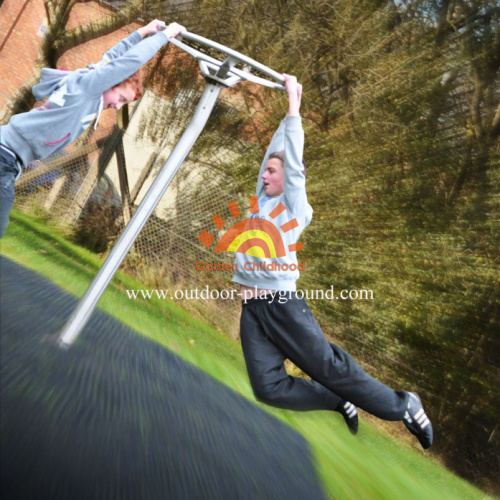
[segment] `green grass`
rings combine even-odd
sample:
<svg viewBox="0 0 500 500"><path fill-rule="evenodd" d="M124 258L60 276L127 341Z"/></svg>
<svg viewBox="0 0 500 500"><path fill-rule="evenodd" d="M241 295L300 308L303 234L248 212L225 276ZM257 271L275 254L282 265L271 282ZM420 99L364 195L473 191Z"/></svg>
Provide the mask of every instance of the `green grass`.
<svg viewBox="0 0 500 500"><path fill-rule="evenodd" d="M298 412L279 410L255 403L299 432L311 445L315 458L318 473L330 498L341 499L487 499L487 495L451 473L429 456L389 436L362 419L358 437L351 437L340 416L330 412ZM248 380L240 346L183 310L175 300L129 300L124 290L148 288L129 276L119 272L99 303L99 307L136 331L166 347L250 400L255 402ZM13 211L8 232L1 241L1 253L28 268L32 269L72 294L82 296L102 262L97 256L69 242L55 230L36 220Z"/></svg>

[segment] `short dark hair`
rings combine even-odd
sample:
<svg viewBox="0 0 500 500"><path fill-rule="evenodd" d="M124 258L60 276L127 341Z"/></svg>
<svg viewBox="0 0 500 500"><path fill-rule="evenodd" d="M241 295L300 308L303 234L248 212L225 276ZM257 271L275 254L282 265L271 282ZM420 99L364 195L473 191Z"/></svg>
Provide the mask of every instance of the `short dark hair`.
<svg viewBox="0 0 500 500"><path fill-rule="evenodd" d="M282 161L283 164L285 160L285 151L283 150L280 151L273 152L269 155L268 159L278 159Z"/></svg>
<svg viewBox="0 0 500 500"><path fill-rule="evenodd" d="M277 159L281 160L284 165L285 155L285 151L283 150L280 151L273 152L269 155L268 159ZM304 175L306 171L306 164L304 160L302 160L302 164L304 168L303 173L304 171Z"/></svg>

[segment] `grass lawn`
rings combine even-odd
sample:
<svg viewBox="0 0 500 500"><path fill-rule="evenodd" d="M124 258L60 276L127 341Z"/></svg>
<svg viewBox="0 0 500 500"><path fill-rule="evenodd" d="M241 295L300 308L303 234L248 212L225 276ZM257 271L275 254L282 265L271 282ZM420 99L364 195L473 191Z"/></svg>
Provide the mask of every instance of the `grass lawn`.
<svg viewBox="0 0 500 500"><path fill-rule="evenodd" d="M487 495L451 473L430 456L394 439L365 421L361 412L360 433L355 437L350 435L340 415L330 412L298 412L279 410L255 403L302 434L312 447L318 473L330 497L336 499L487 499ZM172 300L129 300L124 290L148 288L127 275L119 272L99 303L100 308L136 331L171 350L248 399L255 402L249 383L240 346L182 309L179 302ZM36 220L13 211L7 234L2 238L0 250L3 255L39 273L70 293L79 296L83 294L102 263L97 256L69 242L55 230Z"/></svg>

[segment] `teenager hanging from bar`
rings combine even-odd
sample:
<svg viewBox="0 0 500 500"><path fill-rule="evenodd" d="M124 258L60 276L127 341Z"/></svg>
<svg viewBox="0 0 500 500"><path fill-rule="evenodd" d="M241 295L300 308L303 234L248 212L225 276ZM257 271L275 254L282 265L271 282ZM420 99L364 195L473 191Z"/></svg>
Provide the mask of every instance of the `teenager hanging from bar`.
<svg viewBox="0 0 500 500"><path fill-rule="evenodd" d="M278 271L245 264L249 261L259 263L263 259L236 252L237 269L232 280L241 285L242 305L240 328L241 341L251 385L258 400L276 407L300 411L317 410L328 410L340 412L352 434L356 434L358 429L358 407L384 420L403 421L410 432L416 436L423 448L430 448L433 438L432 426L424 411L418 395L404 391L395 391L368 375L350 355L337 346L328 342L304 299L295 297L296 281L299 277L296 252L292 251L277 259L281 265ZM304 135L300 114L302 88L294 76L284 75L289 101L288 113L273 138L262 163L257 183L258 217L265 219L280 227L294 217L298 224L290 230L283 233L284 248L294 248L302 231L311 221L313 211L307 200L305 166L303 162ZM287 375L284 363L287 358L313 379L308 380ZM279 292L286 292L287 300L279 300ZM287 209L280 212L280 203Z"/></svg>

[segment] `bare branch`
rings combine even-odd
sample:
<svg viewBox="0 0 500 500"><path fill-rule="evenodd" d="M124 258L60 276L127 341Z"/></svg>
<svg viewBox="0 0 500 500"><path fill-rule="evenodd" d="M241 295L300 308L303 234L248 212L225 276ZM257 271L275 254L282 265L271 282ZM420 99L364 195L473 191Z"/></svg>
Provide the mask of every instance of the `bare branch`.
<svg viewBox="0 0 500 500"><path fill-rule="evenodd" d="M75 46L111 33L117 29L123 27L138 16L143 11L144 3L142 0L135 0L131 4L115 13L103 17L96 21L90 22L80 26L72 30L67 31L54 42L54 49L57 57L60 57L66 51Z"/></svg>
<svg viewBox="0 0 500 500"><path fill-rule="evenodd" d="M496 138L496 137L500 136L500 103L497 108L496 113L493 120L490 134L492 138Z"/></svg>
<svg viewBox="0 0 500 500"><path fill-rule="evenodd" d="M53 0L45 0L44 3L45 8L49 25L53 24L55 17L56 17L55 12L56 6L55 8Z"/></svg>

